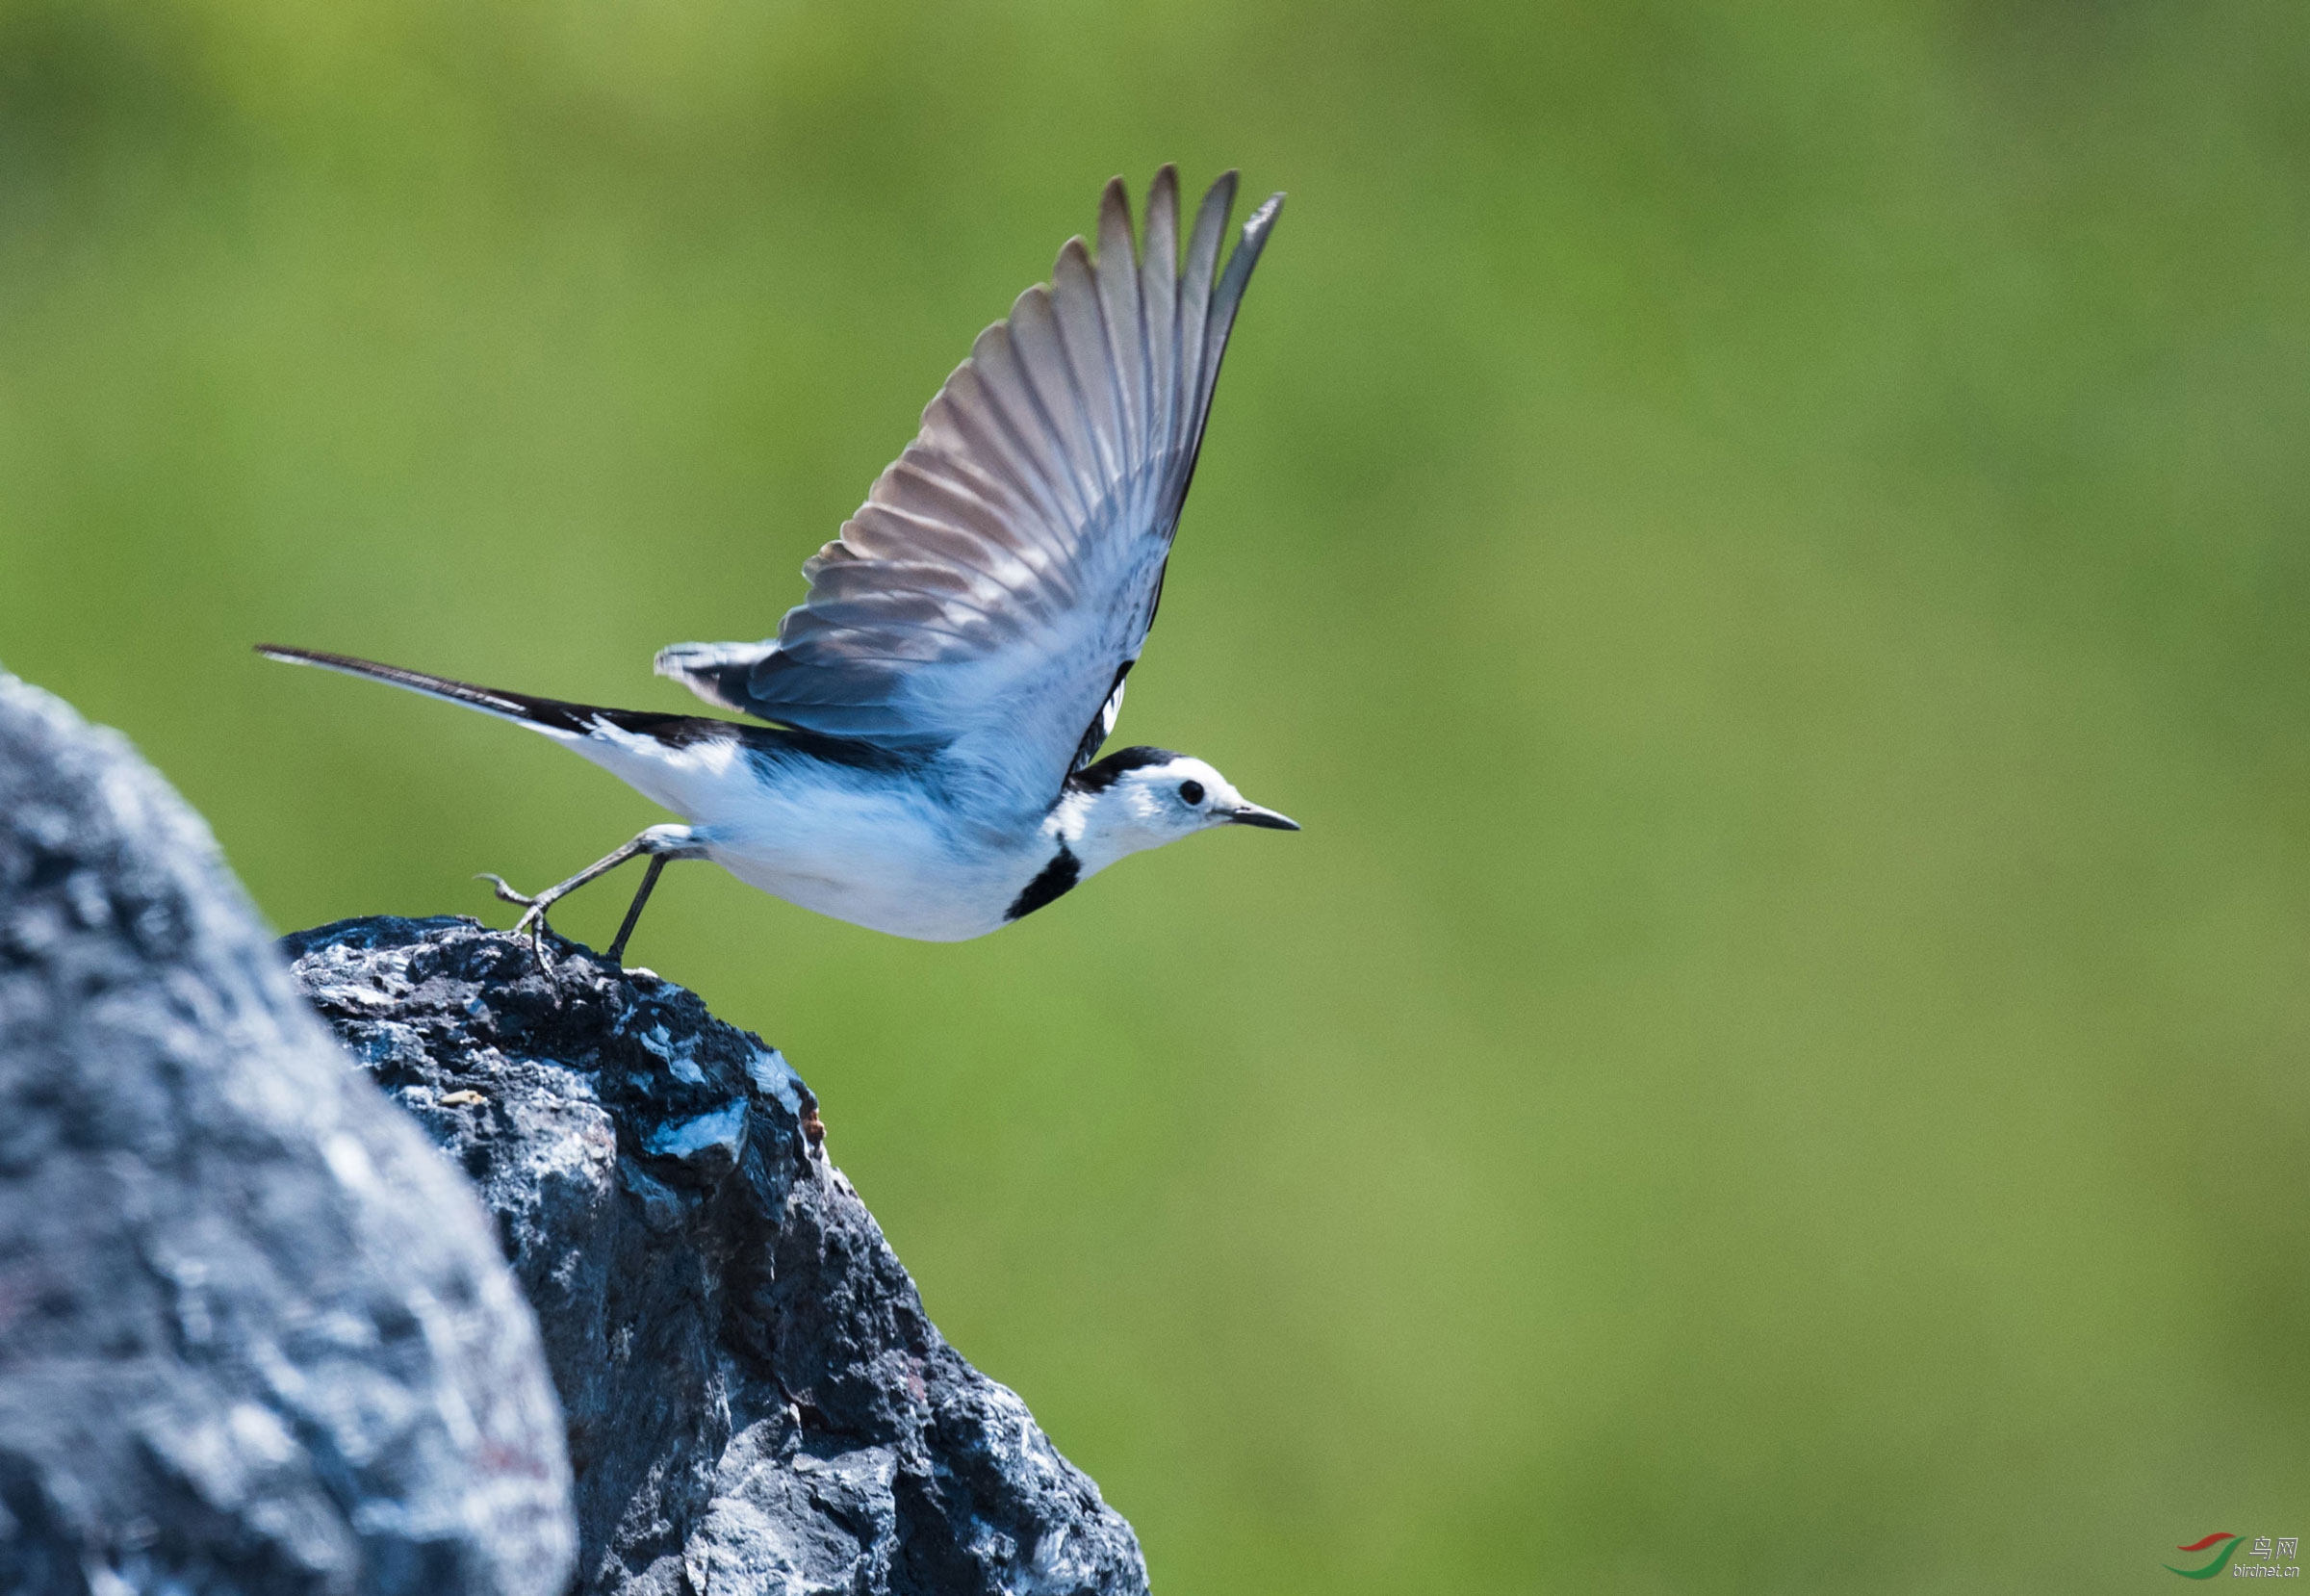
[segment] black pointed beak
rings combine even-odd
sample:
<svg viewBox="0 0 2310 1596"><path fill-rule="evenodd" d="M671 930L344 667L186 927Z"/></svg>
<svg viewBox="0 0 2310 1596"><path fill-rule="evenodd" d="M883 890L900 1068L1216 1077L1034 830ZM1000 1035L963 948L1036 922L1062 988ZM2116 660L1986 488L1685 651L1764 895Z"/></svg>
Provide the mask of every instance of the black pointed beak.
<svg viewBox="0 0 2310 1596"><path fill-rule="evenodd" d="M1278 812L1260 806L1247 804L1231 811L1226 817L1229 823L1254 826L1295 832L1302 829L1298 823Z"/></svg>

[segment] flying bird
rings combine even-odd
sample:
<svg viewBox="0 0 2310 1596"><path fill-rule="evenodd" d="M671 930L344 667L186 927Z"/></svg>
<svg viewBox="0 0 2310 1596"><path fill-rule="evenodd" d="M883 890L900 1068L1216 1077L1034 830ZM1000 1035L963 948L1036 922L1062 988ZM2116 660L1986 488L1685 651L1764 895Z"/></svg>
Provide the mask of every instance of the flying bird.
<svg viewBox="0 0 2310 1596"><path fill-rule="evenodd" d="M876 482L865 503L804 567L809 592L765 642L672 645L654 666L711 704L761 723L578 705L307 649L259 645L268 657L359 675L511 720L560 741L687 822L654 826L567 880L531 896L487 875L534 939L552 904L631 859L649 867L608 954L618 962L667 862L708 859L749 884L808 910L901 937L942 941L977 938L1039 910L1125 856L1223 825L1298 830L1290 818L1249 801L1203 759L1142 745L1099 758L1150 629L1235 315L1284 198L1278 193L1255 209L1220 268L1238 175L1228 171L1205 194L1182 245L1177 172L1167 165L1150 187L1139 248L1120 178L1101 197L1095 253L1076 237L1060 251L1050 283L1027 289L1005 321L988 328L924 412L919 434Z"/></svg>

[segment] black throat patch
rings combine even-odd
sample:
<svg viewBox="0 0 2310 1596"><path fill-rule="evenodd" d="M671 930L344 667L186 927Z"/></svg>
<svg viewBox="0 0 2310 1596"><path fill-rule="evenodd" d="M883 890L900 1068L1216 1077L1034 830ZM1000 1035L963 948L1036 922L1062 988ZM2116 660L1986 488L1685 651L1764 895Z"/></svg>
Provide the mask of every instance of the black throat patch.
<svg viewBox="0 0 2310 1596"><path fill-rule="evenodd" d="M1080 861L1062 840L1056 854L1041 871L1025 887L1006 912L1004 917L1006 923L1014 921L1053 902L1076 886L1080 878Z"/></svg>

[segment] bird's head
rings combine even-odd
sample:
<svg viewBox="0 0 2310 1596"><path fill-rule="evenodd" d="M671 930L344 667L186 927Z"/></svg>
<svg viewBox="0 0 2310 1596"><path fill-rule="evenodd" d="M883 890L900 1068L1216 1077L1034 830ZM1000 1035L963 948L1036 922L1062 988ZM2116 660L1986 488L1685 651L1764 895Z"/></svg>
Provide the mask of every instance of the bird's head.
<svg viewBox="0 0 2310 1596"><path fill-rule="evenodd" d="M1072 809L1080 831L1070 843L1091 867L1218 826L1245 825L1289 831L1301 829L1293 819L1246 800L1215 767L1197 759L1156 748L1135 746L1098 759L1069 780L1063 807Z"/></svg>

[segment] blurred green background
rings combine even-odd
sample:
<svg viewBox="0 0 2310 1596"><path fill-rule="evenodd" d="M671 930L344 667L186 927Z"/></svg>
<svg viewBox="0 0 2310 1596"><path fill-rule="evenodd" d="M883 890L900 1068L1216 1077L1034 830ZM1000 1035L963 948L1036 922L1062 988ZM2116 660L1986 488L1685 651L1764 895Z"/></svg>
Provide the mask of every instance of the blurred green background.
<svg viewBox="0 0 2310 1596"><path fill-rule="evenodd" d="M1176 159L1195 191L1222 165L1293 196L1243 314L1158 629L1118 737L1198 752L1307 833L1223 835L1134 862L996 939L914 945L806 915L698 865L672 871L632 952L781 1044L824 1097L834 1145L962 1351L1018 1391L1141 1532L1160 1589L1191 1593L2161 1589L2177 1542L2310 1529L2310 13L2298 3L2140 3L902 6L606 0L0 0L0 661L128 733L203 811L275 925L383 911L505 915L470 874L553 881L659 815L606 776L503 724L248 655L260 638L332 648L578 700L694 708L647 666L663 642L764 636L968 341L1092 219L1099 184ZM556 917L598 943L627 901L612 885Z"/></svg>

